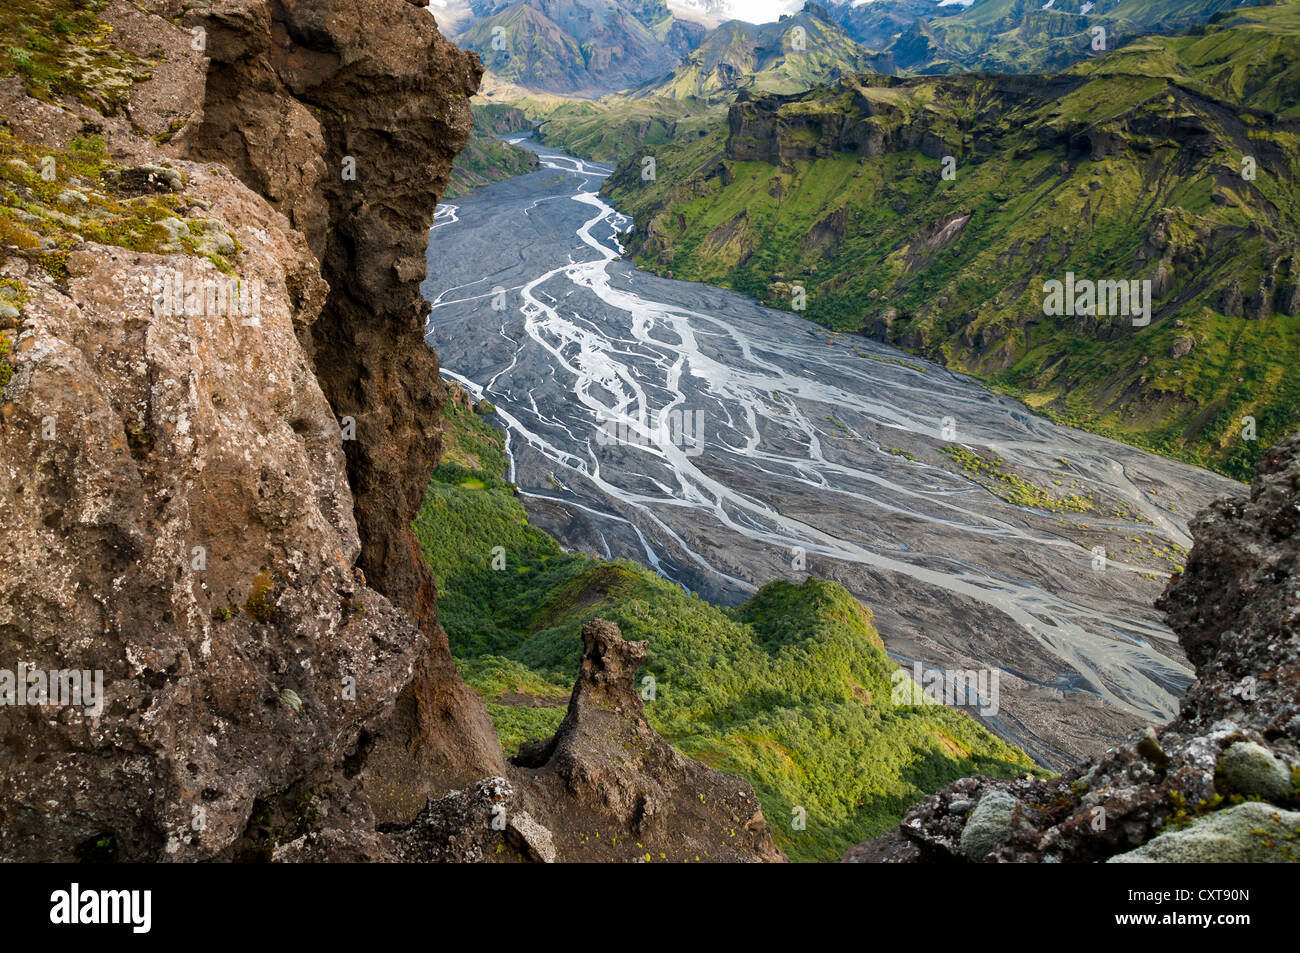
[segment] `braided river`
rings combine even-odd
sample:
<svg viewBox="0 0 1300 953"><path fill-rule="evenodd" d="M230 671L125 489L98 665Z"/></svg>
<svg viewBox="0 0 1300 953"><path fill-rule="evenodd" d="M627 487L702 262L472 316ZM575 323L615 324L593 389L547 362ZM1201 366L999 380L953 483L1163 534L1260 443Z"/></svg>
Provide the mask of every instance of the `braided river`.
<svg viewBox="0 0 1300 953"><path fill-rule="evenodd" d="M652 276L623 259L620 238L633 223L596 194L611 170L523 141L543 159L542 171L480 189L439 207L430 235L427 342L439 352L444 375L494 405L506 434L511 473L533 521L569 547L603 558L630 558L714 602L738 604L771 579L819 576L841 582L872 610L889 654L905 668L998 672L999 699L970 713L1048 766L1058 767L1119 742L1135 728L1168 720L1191 677L1190 667L1153 604L1177 558L1154 559L1190 546L1186 520L1212 499L1244 490L1226 478L1048 421L961 374L855 335L839 334L727 290ZM964 448L1047 494L1085 496L1096 504L1079 512L1008 499L998 479L980 478L943 449Z"/></svg>

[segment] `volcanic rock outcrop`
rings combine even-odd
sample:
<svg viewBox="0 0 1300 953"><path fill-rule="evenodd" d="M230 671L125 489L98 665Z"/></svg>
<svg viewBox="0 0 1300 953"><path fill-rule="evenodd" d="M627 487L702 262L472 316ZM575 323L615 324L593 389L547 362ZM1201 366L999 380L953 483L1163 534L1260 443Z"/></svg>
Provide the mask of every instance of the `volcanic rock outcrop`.
<svg viewBox="0 0 1300 953"><path fill-rule="evenodd" d="M992 781L984 778L962 779L914 806L895 831L849 850L847 861L1185 861L1300 860L1300 539L1300 434L1275 445L1262 459L1248 498L1221 499L1201 513L1190 524L1195 541L1184 574L1174 580L1158 602L1196 669L1197 679L1184 698L1178 718L1159 730L1150 728L1131 743L1049 780Z"/></svg>
<svg viewBox="0 0 1300 953"><path fill-rule="evenodd" d="M355 439L343 441L362 547L358 563L368 580L409 614L431 640L387 730L375 737L372 768L383 775L385 820L407 820L422 803L422 795L504 769L487 714L456 676L443 631L436 625L436 589L409 525L421 502L439 446L438 418L445 398L435 353L422 343L424 308L418 293L432 212L449 181L451 161L468 140L471 122L468 100L482 75L478 62L443 39L425 11L403 3L220 3L194 19L208 36L209 70L203 122L196 136L195 153L228 163L244 181L268 198L305 236L331 289L321 313L300 335L335 414L353 424Z"/></svg>
<svg viewBox="0 0 1300 953"><path fill-rule="evenodd" d="M617 625L597 618L583 626L584 655L565 718L551 739L525 744L513 760L511 778L488 778L429 802L410 823L379 825L384 848L400 860L478 862L491 859L545 862L565 860L640 862L781 862L785 859L774 842L754 792L746 782L684 758L657 735L647 722L633 679L646 657L646 642L625 642ZM312 835L302 839L302 849L314 849ZM284 849L300 850L295 842Z"/></svg>
<svg viewBox="0 0 1300 953"><path fill-rule="evenodd" d="M646 720L641 698L634 688L634 676L646 658L647 643L624 641L617 625L597 618L583 626L584 655L565 719L550 740L525 744L512 760L529 802L554 819L553 832L560 850L599 860L629 859L683 861L784 861L775 845L754 792L746 782L686 759L658 736ZM569 807L582 804L581 812Z"/></svg>

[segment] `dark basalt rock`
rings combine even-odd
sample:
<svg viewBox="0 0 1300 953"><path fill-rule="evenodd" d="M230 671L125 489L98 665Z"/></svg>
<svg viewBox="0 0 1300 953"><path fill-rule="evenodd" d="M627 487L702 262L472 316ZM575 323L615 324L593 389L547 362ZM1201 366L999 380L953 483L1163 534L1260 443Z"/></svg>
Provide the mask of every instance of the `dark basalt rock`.
<svg viewBox="0 0 1300 953"><path fill-rule="evenodd" d="M1218 500L1190 523L1195 542L1182 576L1175 578L1157 603L1196 668L1197 679L1184 698L1177 718L1159 730L1149 729L1127 745L1050 780L993 781L978 777L960 780L912 807L896 831L851 849L848 861L914 862L939 860L1094 861L1120 857L1163 834L1189 825L1216 833L1225 856L1257 856L1260 845L1231 844L1231 838L1250 825L1216 823L1215 816L1245 799L1261 800L1281 818L1293 817L1300 804L1300 579L1296 574L1300 540L1300 434L1278 443L1263 458L1248 496ZM1015 806L996 843L982 857L969 857L962 841L975 806L989 796L1014 798ZM1186 852L1197 839L1173 839L1140 856L1150 859L1192 859ZM1296 860L1299 855L1281 838L1270 849L1275 860Z"/></svg>

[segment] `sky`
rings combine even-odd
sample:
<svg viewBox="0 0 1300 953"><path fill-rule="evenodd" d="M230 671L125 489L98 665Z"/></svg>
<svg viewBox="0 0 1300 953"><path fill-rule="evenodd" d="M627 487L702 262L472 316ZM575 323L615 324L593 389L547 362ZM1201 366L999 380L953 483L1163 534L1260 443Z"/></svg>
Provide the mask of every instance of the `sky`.
<svg viewBox="0 0 1300 953"><path fill-rule="evenodd" d="M784 14L798 11L804 6L804 0L731 0L728 4L729 15L735 18L757 23L774 21Z"/></svg>
<svg viewBox="0 0 1300 953"><path fill-rule="evenodd" d="M669 0L670 7L687 7L704 8L724 19L737 19L753 23L758 23L774 21L784 14L798 11L804 4L804 0L723 0L719 2L707 0Z"/></svg>

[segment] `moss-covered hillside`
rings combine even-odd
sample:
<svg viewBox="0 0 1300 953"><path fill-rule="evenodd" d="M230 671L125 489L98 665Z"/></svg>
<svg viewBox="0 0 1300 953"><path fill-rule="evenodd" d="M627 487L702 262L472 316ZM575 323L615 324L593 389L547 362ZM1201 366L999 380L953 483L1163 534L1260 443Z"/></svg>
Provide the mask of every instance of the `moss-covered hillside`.
<svg viewBox="0 0 1300 953"><path fill-rule="evenodd" d="M473 106L474 126L470 141L457 157L444 199L452 199L487 184L535 171L541 166L535 154L521 147L502 140L502 135L527 129L531 124L522 111L508 106L492 104Z"/></svg>
<svg viewBox="0 0 1300 953"><path fill-rule="evenodd" d="M977 75L909 79L863 75L792 97L761 97L732 106L728 123L693 141L655 149L657 178L646 183L635 155L607 183L605 192L638 221L631 248L638 261L665 274L737 288L776 306L790 306L795 284L808 289L806 316L833 329L858 330L927 355L1016 394L1047 415L1244 478L1263 449L1294 427L1300 412L1300 382L1291 371L1300 352L1300 6L1293 3L1226 14L1199 35L1143 40L1049 78ZM1151 282L1154 315L1146 327L1115 316L1047 317L1044 284L1072 272L1082 279Z"/></svg>
<svg viewBox="0 0 1300 953"><path fill-rule="evenodd" d="M885 654L869 613L840 585L811 578L800 585L775 581L734 611L712 605L631 562L603 562L562 550L555 540L530 526L514 488L506 483L502 436L480 417L452 401L447 407L448 448L414 527L440 585L439 613L466 682L483 695L508 754L522 741L549 736L561 721L581 656L580 624L597 616L618 623L627 639L649 641L648 662L638 676L649 720L681 753L751 781L787 855L800 860L837 860L847 846L886 830L921 796L952 780L974 773L1005 777L1033 770L1032 761L960 712L940 706L896 706L890 703L896 666ZM794 829L796 807L806 810L806 830Z"/></svg>

